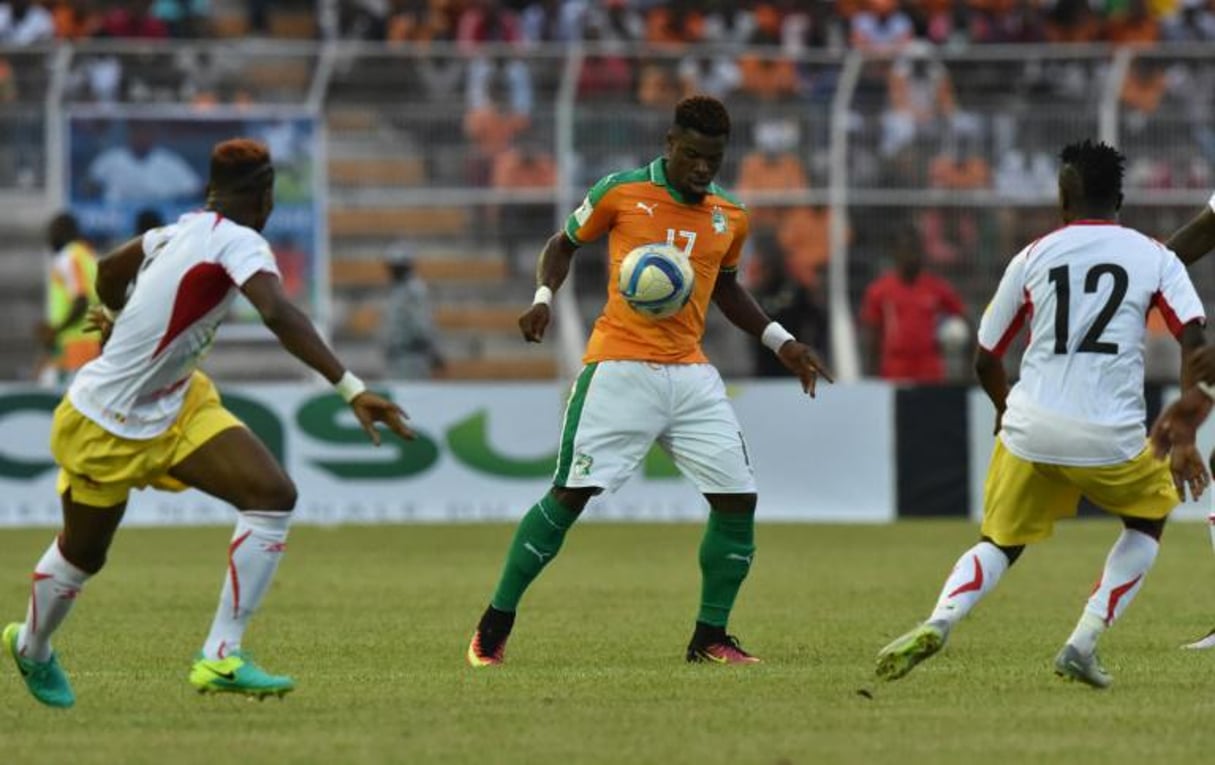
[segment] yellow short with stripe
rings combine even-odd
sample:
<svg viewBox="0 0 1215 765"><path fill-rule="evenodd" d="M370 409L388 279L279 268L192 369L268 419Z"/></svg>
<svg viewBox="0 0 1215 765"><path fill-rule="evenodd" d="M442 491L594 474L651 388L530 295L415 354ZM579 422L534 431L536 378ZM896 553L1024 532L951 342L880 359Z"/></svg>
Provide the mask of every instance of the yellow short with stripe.
<svg viewBox="0 0 1215 765"><path fill-rule="evenodd" d="M1148 519L1163 519L1180 503L1167 462L1156 459L1146 447L1138 456L1126 462L1107 466L1070 466L1031 462L1014 455L997 437L985 484L984 514L981 533L1001 546L1022 545L1046 539L1052 534L1055 521L1076 515L1080 498L1084 496L1100 508L1117 515Z"/></svg>
<svg viewBox="0 0 1215 765"><path fill-rule="evenodd" d="M195 372L189 384L182 409L173 425L165 432L151 439L137 440L123 438L112 434L78 411L65 396L54 413L51 434L51 451L60 468L56 490L61 494L71 489L73 502L94 507L110 507L125 502L131 490L149 487L171 491L182 491L189 488L169 475L169 471L201 446L224 430L244 426L241 421L223 407L213 383L203 373Z"/></svg>

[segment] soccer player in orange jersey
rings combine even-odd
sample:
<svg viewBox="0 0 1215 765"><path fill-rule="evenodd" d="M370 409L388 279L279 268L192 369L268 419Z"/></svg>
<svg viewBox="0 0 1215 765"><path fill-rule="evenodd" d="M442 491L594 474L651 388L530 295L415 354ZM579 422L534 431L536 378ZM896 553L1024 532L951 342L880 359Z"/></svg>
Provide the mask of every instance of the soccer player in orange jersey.
<svg viewBox="0 0 1215 765"><path fill-rule="evenodd" d="M698 556L703 577L700 608L686 660L728 664L757 662L726 630L728 616L754 557L753 525L757 496L753 473L740 427L718 373L699 346L710 301L733 323L770 347L813 397L818 377L832 380L815 352L767 317L737 279L737 269L749 226L745 207L714 184L730 133L730 118L721 101L698 95L678 102L664 155L644 167L607 176L596 184L541 253L535 302L518 322L527 342L541 342L550 321L550 301L567 276L574 253L584 244L608 235L612 286L627 252L642 244L665 241L683 249L696 273L694 292L685 307L672 317L656 320L638 313L612 288L587 346L583 370L574 385L566 409L553 488L523 518L512 541L500 581L468 647L467 660L474 666L500 665L522 593L558 552L566 533L592 496L621 486L657 441L704 495L712 509Z"/></svg>

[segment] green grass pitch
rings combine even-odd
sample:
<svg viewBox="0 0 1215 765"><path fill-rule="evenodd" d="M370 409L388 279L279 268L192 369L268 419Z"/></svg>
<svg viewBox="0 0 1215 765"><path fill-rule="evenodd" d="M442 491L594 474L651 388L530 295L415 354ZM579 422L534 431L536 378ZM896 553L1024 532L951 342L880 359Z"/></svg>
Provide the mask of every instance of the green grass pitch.
<svg viewBox="0 0 1215 765"><path fill-rule="evenodd" d="M1052 656L1073 625L1119 527L1100 520L1063 524L1054 540L1029 551L938 657L895 684L877 685L871 678L873 655L884 643L927 613L949 565L977 534L973 524L925 522L869 527L760 525L756 563L736 610L731 629L766 663L753 667L687 666L682 659L698 596L697 525L582 525L573 530L562 554L525 598L504 669L475 672L462 662L467 640L494 582L511 529L503 525L296 529L274 589L245 642L270 670L295 674L300 688L283 702L197 696L185 681L191 658L206 630L224 569L227 529L124 530L112 551L110 567L88 586L57 644L80 700L71 712L43 709L28 697L7 657L0 666L0 748L6 762L579 763L763 763L1163 763L1210 762L1215 750L1215 654L1178 651L1178 645L1215 625L1215 564L1205 528L1192 524L1170 527L1160 562L1126 617L1104 640L1103 653L1116 685L1104 694L1057 680L1050 671ZM0 594L6 621L24 613L28 572L52 534L47 530L0 531Z"/></svg>

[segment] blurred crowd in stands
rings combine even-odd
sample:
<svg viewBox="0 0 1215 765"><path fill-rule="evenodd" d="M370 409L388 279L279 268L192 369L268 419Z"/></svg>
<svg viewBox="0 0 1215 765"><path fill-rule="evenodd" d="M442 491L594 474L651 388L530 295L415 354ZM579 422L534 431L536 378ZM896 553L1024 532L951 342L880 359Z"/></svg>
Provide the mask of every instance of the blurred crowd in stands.
<svg viewBox="0 0 1215 765"><path fill-rule="evenodd" d="M751 204L754 222L748 278L767 309L821 347L826 347L825 272L830 250L827 199L831 102L839 81L841 54L852 48L889 56L863 66L848 117L848 181L852 190L907 194L906 201L851 199L846 236L852 248L849 301L859 309L866 286L882 275L894 245L914 237L925 268L949 279L972 308L986 299L1006 257L1054 222L1055 153L1064 139L1094 134L1112 58L1108 55L957 57L994 44L1104 42L1137 47L1118 95L1120 144L1129 157L1128 190L1209 190L1215 164L1215 56L1187 57L1168 44L1215 41L1215 0L322 0L135 0L0 1L0 44L12 47L54 40L220 38L217 47L186 44L144 52L79 49L67 78L66 98L77 103L176 102L200 106L303 100L316 60L260 60L236 40L248 36L286 36L382 42L400 58L338 58L330 102L377 107L376 129L419 157L419 183L445 188L477 187L537 192L537 201L486 210L482 221L501 245L513 273L530 271L530 257L555 220L552 203L539 200L558 183L553 107L564 67L544 45L590 44L575 87L574 185L585 188L606 172L641 165L658 153L672 103L688 93L706 93L727 100L735 120L734 141L720 180ZM0 61L0 105L27 104L29 116L11 110L0 124L11 150L0 153L0 185L39 173L40 123L48 67L11 49ZM990 194L1003 200L1044 200L1041 205L957 204L960 194ZM1167 234L1163 223L1141 222L1150 232ZM937 206L934 193L956 201Z"/></svg>
<svg viewBox="0 0 1215 765"><path fill-rule="evenodd" d="M1102 41L1139 44L1160 41L1206 41L1215 39L1215 4L1200 0L887 0L347 0L341 4L341 30L344 35L406 43L446 40L472 44L491 40L510 43L569 42L580 39L643 43L653 46L676 46L706 43L780 46L790 54L814 48L840 49L847 46L894 51L917 40L943 45L1048 42L1068 43Z"/></svg>

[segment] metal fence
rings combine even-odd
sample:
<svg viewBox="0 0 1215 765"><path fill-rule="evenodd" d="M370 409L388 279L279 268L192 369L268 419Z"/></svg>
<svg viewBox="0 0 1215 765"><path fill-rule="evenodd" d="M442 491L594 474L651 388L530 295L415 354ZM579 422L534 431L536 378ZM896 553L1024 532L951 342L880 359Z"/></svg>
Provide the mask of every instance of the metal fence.
<svg viewBox="0 0 1215 765"><path fill-rule="evenodd" d="M1064 142L1089 135L1119 144L1129 154L1126 221L1162 238L1196 210L1210 192L1215 156L1215 55L1208 49L1045 46L992 47L946 52L917 48L895 57L784 55L777 49L624 50L607 47L549 48L406 48L344 42L290 44L221 42L167 46L98 44L0 52L12 86L0 82L0 188L21 188L62 200L61 112L69 104L84 102L120 109L129 104L175 101L199 110L252 103L303 104L325 113L334 263L379 257L396 239L466 264L499 261L501 277L452 289L452 299L472 306L518 300L509 280L526 281L537 248L599 175L643 164L660 152L673 101L690 90L714 93L729 103L734 124L731 152L719 180L749 203L754 223L747 274L756 290L777 292L791 284L810 309L806 321L822 338L842 379L861 374L853 321L864 285L884 268L894 238L911 231L933 269L954 283L977 316L1011 254L1055 222L1055 154ZM564 291L560 305L564 367L575 368L586 326L604 289L602 269L588 256L577 268L578 288ZM726 372L745 375L754 369L743 345L714 322L707 338ZM336 295L335 322L343 316L343 297Z"/></svg>

